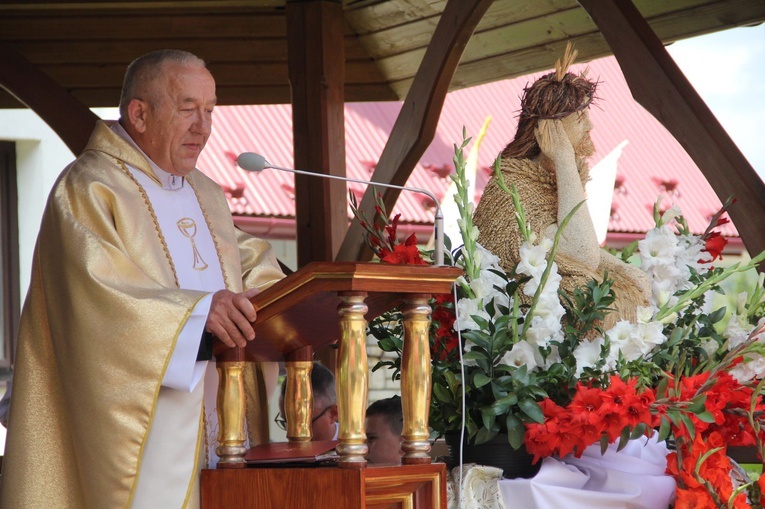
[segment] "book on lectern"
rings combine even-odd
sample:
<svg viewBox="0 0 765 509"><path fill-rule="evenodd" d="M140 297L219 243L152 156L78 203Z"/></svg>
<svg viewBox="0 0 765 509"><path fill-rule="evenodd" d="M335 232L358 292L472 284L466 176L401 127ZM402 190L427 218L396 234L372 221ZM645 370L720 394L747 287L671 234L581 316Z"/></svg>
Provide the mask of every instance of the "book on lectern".
<svg viewBox="0 0 765 509"><path fill-rule="evenodd" d="M337 439L328 441L294 442L280 442L263 444L250 448L245 455L245 461L252 464L273 463L290 463L294 462L307 463L320 462L337 458L335 448L338 443Z"/></svg>

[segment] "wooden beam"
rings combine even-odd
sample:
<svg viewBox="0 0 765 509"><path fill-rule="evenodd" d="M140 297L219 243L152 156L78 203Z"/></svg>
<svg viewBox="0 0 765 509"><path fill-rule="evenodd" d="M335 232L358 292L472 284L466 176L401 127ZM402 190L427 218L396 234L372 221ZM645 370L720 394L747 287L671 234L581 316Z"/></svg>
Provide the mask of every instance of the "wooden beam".
<svg viewBox="0 0 765 509"><path fill-rule="evenodd" d="M344 69L343 18L342 2L335 0L299 0L287 2L286 10L288 34L289 75L292 93L294 152L294 163L296 168L329 175L345 176L344 101ZM313 261L331 261L337 252L347 227L347 203L345 182L323 178L295 175L297 252L298 267Z"/></svg>
<svg viewBox="0 0 765 509"><path fill-rule="evenodd" d="M398 185L404 185L418 161L433 139L448 88L463 52L476 26L494 0L449 0L442 14L411 87L372 177L373 181ZM346 235L337 257L337 261L352 261L371 258L371 254L364 244L361 225L355 219ZM361 210L370 218L374 215L374 189L370 186L364 196L360 205ZM387 189L382 193L385 206L391 211L401 191Z"/></svg>
<svg viewBox="0 0 765 509"><path fill-rule="evenodd" d="M765 230L761 227L765 220L765 185L753 168L683 74L638 10L629 0L613 0L606 2L595 0L579 0L598 26L618 61L634 98L668 129L698 166L723 203L733 194L738 201L729 211L730 216L740 234L749 253L753 256L765 250Z"/></svg>
<svg viewBox="0 0 765 509"><path fill-rule="evenodd" d="M72 152L77 155L83 150L98 119L85 105L76 99L54 81L31 64L22 56L6 45L0 43L0 86L36 113L53 129Z"/></svg>

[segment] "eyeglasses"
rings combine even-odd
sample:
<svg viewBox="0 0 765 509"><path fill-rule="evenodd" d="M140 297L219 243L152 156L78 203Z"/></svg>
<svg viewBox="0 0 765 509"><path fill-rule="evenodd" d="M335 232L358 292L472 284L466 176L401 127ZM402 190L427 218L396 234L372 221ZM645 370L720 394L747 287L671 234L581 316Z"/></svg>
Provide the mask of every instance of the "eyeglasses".
<svg viewBox="0 0 765 509"><path fill-rule="evenodd" d="M274 423L282 430L287 431L287 421L281 415L279 412L274 419ZM311 424L315 423L319 419L324 415L325 415L328 410L334 406L334 403L325 408L322 412L311 420Z"/></svg>

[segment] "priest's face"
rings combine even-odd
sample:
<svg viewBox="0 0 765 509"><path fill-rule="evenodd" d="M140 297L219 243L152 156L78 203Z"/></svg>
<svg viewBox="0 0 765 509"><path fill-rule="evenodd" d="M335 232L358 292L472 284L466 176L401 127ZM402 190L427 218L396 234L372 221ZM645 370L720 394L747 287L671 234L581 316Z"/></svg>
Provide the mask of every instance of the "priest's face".
<svg viewBox="0 0 765 509"><path fill-rule="evenodd" d="M168 63L165 68L164 76L154 81L146 109L144 129L139 146L160 168L174 175L185 176L195 168L197 160L211 133L213 109L216 103L216 91L214 78L206 68L175 63Z"/></svg>

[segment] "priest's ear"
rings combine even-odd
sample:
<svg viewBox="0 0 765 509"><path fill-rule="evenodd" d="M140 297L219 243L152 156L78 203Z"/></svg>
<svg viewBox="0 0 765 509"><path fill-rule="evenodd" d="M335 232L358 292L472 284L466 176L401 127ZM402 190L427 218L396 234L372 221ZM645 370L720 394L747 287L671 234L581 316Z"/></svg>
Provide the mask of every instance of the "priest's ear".
<svg viewBox="0 0 765 509"><path fill-rule="evenodd" d="M130 100L127 108L128 120L133 129L140 133L144 133L146 129L146 123L150 107L149 102L134 98Z"/></svg>

